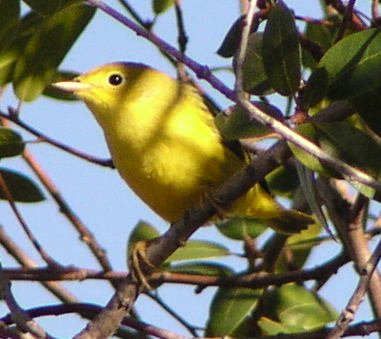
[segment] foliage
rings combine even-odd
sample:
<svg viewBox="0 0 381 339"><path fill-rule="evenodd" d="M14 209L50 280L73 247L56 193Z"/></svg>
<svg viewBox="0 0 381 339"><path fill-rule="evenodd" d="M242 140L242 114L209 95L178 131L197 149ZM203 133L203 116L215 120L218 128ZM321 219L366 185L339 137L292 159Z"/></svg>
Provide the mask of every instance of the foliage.
<svg viewBox="0 0 381 339"><path fill-rule="evenodd" d="M260 175L259 183L287 204L315 216L316 224L297 235L277 234L261 221L236 217L216 221L214 226L226 243L217 239L191 240L184 242L190 235L179 234L174 246L179 249L162 258L163 265L148 278L150 286L161 291L162 285L169 285L177 294L175 283L196 286L199 293L211 286L216 286L207 314L208 318L196 326L188 325L193 321L183 320L180 309L171 312L188 330L190 335L252 337L299 333L308 338L313 331L328 331L328 325L338 319L338 312L320 290L326 284L343 284L339 269L349 261L356 267L359 273L353 273L353 286L365 269L370 254L369 239L376 238L378 209L369 209L369 203L380 201L381 151L381 32L377 25L380 21L374 9L372 21L365 19L356 6L339 1L321 1L323 17L309 18L301 16L285 0L258 2L247 44L247 53L241 61L239 51L247 17L239 16L222 39L218 52L227 65L228 72L235 73L242 63L242 85L253 106L275 121L293 129L337 162L338 167L323 161L304 147L298 146L276 133L273 124L263 125L237 101L228 108L221 108L206 94L205 99L217 112L215 122L227 143L234 143L238 138L255 159L266 159L244 174L248 176ZM94 23L95 8L78 0L2 0L0 4L0 84L4 91L9 84L18 100L17 106L5 101L3 106L13 106L7 112L1 109L0 146L0 204L8 203L36 249L44 260L38 270L18 257L17 245L0 235L0 244L19 264L15 271L4 264L0 276L0 288L9 313L28 313L9 299L8 280L24 279L29 281L74 279L85 285L90 278L110 280L114 287L121 278L112 268L108 258L91 232L86 228L28 152L30 136L99 165L110 166L110 162L99 159L69 147L34 129L39 122L25 123L21 116L21 102L32 101L42 97L54 99L57 107L75 99L49 85L54 81L72 78L79 73L61 69L61 62L85 29ZM45 192L75 227L103 270L97 273L78 267L59 267L46 253L25 222L18 207L20 203L29 203L28 209L47 198ZM152 0L152 13L139 14L126 0L119 12L132 18L142 30L154 32L156 23L166 16L175 16L177 20L172 30L178 32L179 50L186 50L186 27L182 19L187 15L179 2L171 0ZM79 314L90 321L93 308L84 301L75 308L67 285L57 292L44 282L45 287L62 301L62 310ZM143 240L153 244L160 233L156 227L142 221L130 232L126 257L130 258L134 244ZM182 61L194 71L206 69L176 53L149 33L148 37L184 77ZM145 321L145 313L133 314L137 321L122 325L116 335L123 337L141 337L130 329L136 329L147 336L158 334L140 323ZM374 326L366 329L371 332L381 331L376 321L381 317L380 284L370 284L367 292L373 306ZM9 335L14 321L22 331L37 331L23 321L3 314L0 337ZM339 170L342 162L372 178L371 185L367 184L359 177L350 177ZM328 241L340 249L338 255L330 259L319 255ZM230 244L239 244L242 267L238 269L229 262L235 251ZM212 80L208 72L195 72L226 95L226 88ZM327 220L336 240L322 230ZM150 294L163 308L162 313L167 307L159 298ZM61 244L73 252L78 244ZM20 164L23 160L31 167L33 175ZM84 201L91 199L89 192L82 192ZM153 325L159 332L161 325L159 321ZM49 312L49 308L42 304L40 309ZM307 264L312 262L316 269L309 269ZM357 329L359 334L365 333L365 329ZM331 279L338 270L338 279ZM166 233L161 239L170 239ZM59 317L55 328L60 327ZM152 20L142 20L150 15ZM305 284L310 279L315 284ZM148 260L144 266L152 266Z"/></svg>

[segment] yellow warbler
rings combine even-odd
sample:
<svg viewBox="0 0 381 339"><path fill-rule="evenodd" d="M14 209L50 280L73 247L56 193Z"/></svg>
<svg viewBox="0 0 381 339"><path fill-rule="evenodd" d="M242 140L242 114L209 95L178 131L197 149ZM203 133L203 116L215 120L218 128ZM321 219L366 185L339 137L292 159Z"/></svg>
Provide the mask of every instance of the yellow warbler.
<svg viewBox="0 0 381 339"><path fill-rule="evenodd" d="M180 219L186 210L210 194L211 190L216 187L238 170L247 164L247 160L226 146L215 125L213 117L201 97L193 87L174 79L163 73L141 64L120 62L108 64L89 71L71 81L59 82L53 85L63 90L72 92L87 105L102 128L115 166L120 174L136 194L160 216L171 223ZM258 183L243 197L237 200L224 214L230 216L246 216L258 218L276 230L286 233L295 233L306 227L314 221L310 216L294 210L287 210L275 201Z"/></svg>

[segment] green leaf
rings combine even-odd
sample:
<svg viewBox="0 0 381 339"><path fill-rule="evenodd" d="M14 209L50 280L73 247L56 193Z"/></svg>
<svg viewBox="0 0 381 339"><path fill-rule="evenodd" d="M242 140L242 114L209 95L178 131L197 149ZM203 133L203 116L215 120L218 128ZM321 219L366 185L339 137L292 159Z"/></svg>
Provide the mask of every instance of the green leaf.
<svg viewBox="0 0 381 339"><path fill-rule="evenodd" d="M301 73L300 68L301 66L300 49L297 30L292 12L286 6L283 1L277 1L277 3L272 9L268 18L263 37L263 56L264 66L270 83L272 88L282 95L287 96L294 94L300 86Z"/></svg>
<svg viewBox="0 0 381 339"><path fill-rule="evenodd" d="M333 155L347 162L352 165L360 168L364 170L374 177L379 178L381 173L381 146L377 143L366 133L346 122L335 122L331 123L322 123L316 125L320 136L319 143L324 150Z"/></svg>
<svg viewBox="0 0 381 339"><path fill-rule="evenodd" d="M169 266L165 270L173 273L194 274L208 276L228 277L233 275L234 271L230 267L216 263L208 262L203 262L201 263L183 263Z"/></svg>
<svg viewBox="0 0 381 339"><path fill-rule="evenodd" d="M310 22L312 23L307 23L306 28L306 37L318 44L325 51L329 49L333 44L335 40L337 32L337 27L335 24L341 24L342 20L339 15L330 15L326 20L334 24L332 26L323 25L316 23Z"/></svg>
<svg viewBox="0 0 381 339"><path fill-rule="evenodd" d="M337 30L336 26L331 27L314 23L307 23L306 25L305 34L304 34L307 39L317 45L317 47L321 49L315 52L315 56L319 57L323 53L331 47L334 42ZM303 59L303 63L306 67L311 68L315 68L318 62L310 53L309 49L302 49ZM331 16L326 20L339 24L338 20L342 20L337 16Z"/></svg>
<svg viewBox="0 0 381 339"><path fill-rule="evenodd" d="M244 18L242 15L241 17L236 20L230 28L223 41L221 45L217 50L217 54L221 56L221 57L228 58L232 57L236 52L238 49L240 43L241 37Z"/></svg>
<svg viewBox="0 0 381 339"><path fill-rule="evenodd" d="M328 76L326 71L321 68L317 68L310 76L307 83L305 88L303 90L301 98L302 107L306 110L316 105L323 100L327 93L328 87Z"/></svg>
<svg viewBox="0 0 381 339"><path fill-rule="evenodd" d="M44 90L42 94L45 96L60 100L71 101L77 101L78 99L75 95L69 92L61 90L53 86L49 85ZM66 71L58 71L52 81L53 83L56 82L60 81L71 80L80 74L76 72Z"/></svg>
<svg viewBox="0 0 381 339"><path fill-rule="evenodd" d="M18 172L9 170L8 169L0 168L0 174L5 182L10 193L13 199L18 202L24 202L28 203L39 202L45 199L43 194L36 184L29 178L22 174ZM4 193L0 188L0 199L7 200Z"/></svg>
<svg viewBox="0 0 381 339"><path fill-rule="evenodd" d="M284 196L285 197L290 198L293 196L294 192L299 186L299 182L297 173L295 169L290 167L285 168L284 166L281 166L276 169L268 174L266 177L266 181L268 185L270 191L276 195Z"/></svg>
<svg viewBox="0 0 381 339"><path fill-rule="evenodd" d="M165 262L167 263L177 261L191 260L200 259L205 259L209 258L226 256L230 255L229 250L225 247L219 244L213 242L198 240L189 240L183 247L179 247Z"/></svg>
<svg viewBox="0 0 381 339"><path fill-rule="evenodd" d="M21 55L17 58L14 75L14 90L19 99L27 101L31 101L41 94L47 84L50 84L56 73L56 69L77 38L84 29L91 19L95 11L94 8L82 5L72 5L61 10L45 18L41 24L27 42Z"/></svg>
<svg viewBox="0 0 381 339"><path fill-rule="evenodd" d="M306 261L309 257L313 248L321 243L322 240L319 236L322 230L322 226L318 223L315 223L307 228L307 229L297 234L294 234L288 238L285 246L285 250L282 254L280 258L277 262L276 268L278 272L285 272L289 271L290 263L290 256L292 259L292 263L293 267L300 269L304 266Z"/></svg>
<svg viewBox="0 0 381 339"><path fill-rule="evenodd" d="M379 178L381 174L381 146L376 142L367 134L347 122L332 122L330 123L319 123L298 125L298 130L301 134L306 136L320 146L327 153L336 158L346 162L351 165L360 168L376 178ZM329 169L324 166L314 157L308 154L290 143L289 145L292 151L299 161L309 168L324 175L340 177L340 174L335 174Z"/></svg>
<svg viewBox="0 0 381 339"><path fill-rule="evenodd" d="M48 15L58 11L64 8L73 4L79 3L82 1L80 0L48 0L50 1L42 0L23 0L24 2L30 6L32 10L42 15Z"/></svg>
<svg viewBox="0 0 381 339"><path fill-rule="evenodd" d="M12 46L7 48L3 51L0 52L0 84L1 86L6 84L12 81L13 72L14 70L14 66L18 56L19 51L16 47L16 45L12 45Z"/></svg>
<svg viewBox="0 0 381 339"><path fill-rule="evenodd" d="M262 290L255 290L247 288L219 288L213 299L210 310L210 314L205 335L210 336L216 336L231 335L245 323L247 318L257 304L262 294Z"/></svg>
<svg viewBox="0 0 381 339"><path fill-rule="evenodd" d="M258 320L257 324L264 334L274 336L278 334L286 333L290 333L288 328L279 322L273 320L266 317L262 317Z"/></svg>
<svg viewBox="0 0 381 339"><path fill-rule="evenodd" d="M374 199L380 202L381 200L381 195L373 188L367 185L362 184L357 181L353 180L347 179L348 183L349 181L353 187L366 197L370 199Z"/></svg>
<svg viewBox="0 0 381 339"><path fill-rule="evenodd" d="M243 87L245 91L251 94L256 95L263 95L268 94L271 89L271 87L264 68L262 50L263 52L262 43L263 37L262 33L252 33L249 38L247 49L244 61L242 66L243 76Z"/></svg>
<svg viewBox="0 0 381 339"><path fill-rule="evenodd" d="M266 317L274 321L279 320L279 328L285 333L294 333L315 330L321 328L330 322L336 319L337 315L333 308L329 305L317 295L301 286L294 284L288 284L273 290L263 299L263 309L268 311ZM262 328L260 321L258 324L264 332L270 328L271 333L266 332L264 333L273 335L281 332L274 332L275 326L271 328L267 326Z"/></svg>
<svg viewBox="0 0 381 339"><path fill-rule="evenodd" d="M7 83L12 81L15 66L16 62L21 56L23 49L31 35L35 33L42 21L41 17L32 12L23 17L20 23L18 31L12 39L11 43L9 45L5 45L0 51L0 85L3 85Z"/></svg>
<svg viewBox="0 0 381 339"><path fill-rule="evenodd" d="M22 153L24 149L24 143L21 137L18 133L13 130L8 128L0 127L0 158L8 157L12 157L18 155Z"/></svg>
<svg viewBox="0 0 381 339"><path fill-rule="evenodd" d="M155 14L157 15L161 14L171 7L174 3L174 0L152 0L152 7Z"/></svg>
<svg viewBox="0 0 381 339"><path fill-rule="evenodd" d="M320 161L315 157L311 155L292 143L288 143L288 147L289 146L292 152L298 160L308 168L321 174L327 177L336 177L340 178L340 175L320 163ZM302 124L297 126L296 130L302 135L313 142L318 144L319 136L317 130L313 124L308 123Z"/></svg>
<svg viewBox="0 0 381 339"><path fill-rule="evenodd" d="M381 71L381 32L377 29L370 29L364 31L349 35L330 48L321 60L318 67L322 69L327 73L329 81L328 96L333 99L341 99L353 97L380 87L379 75Z"/></svg>
<svg viewBox="0 0 381 339"><path fill-rule="evenodd" d="M2 0L0 3L0 51L4 49L15 37L19 26L20 6L20 0Z"/></svg>
<svg viewBox="0 0 381 339"><path fill-rule="evenodd" d="M381 87L377 88L377 89L363 93L355 97L350 98L350 102L367 125L371 130L379 136L381 136Z"/></svg>
<svg viewBox="0 0 381 339"><path fill-rule="evenodd" d="M226 140L235 140L243 138L263 137L272 131L269 128L264 126L260 123L250 117L245 110L238 106L235 106L229 109L228 117L223 113L218 114L215 119L215 122L220 132ZM263 102L253 101L253 104L270 116L279 120L283 120L283 116L280 110L274 106Z"/></svg>
<svg viewBox="0 0 381 339"><path fill-rule="evenodd" d="M299 178L300 184L301 189L308 204L312 212L317 218L321 225L332 235L327 223L327 221L323 212L322 207L320 203L320 199L317 190L315 175L315 173L300 163L300 162L296 161L296 166Z"/></svg>
<svg viewBox="0 0 381 339"><path fill-rule="evenodd" d="M233 217L217 223L216 224L217 229L225 236L232 239L238 240L242 240L246 238L246 237L255 238L264 232L268 227L264 223L259 220L252 218Z"/></svg>
<svg viewBox="0 0 381 339"><path fill-rule="evenodd" d="M143 221L139 221L135 226L131 232L128 240L127 249L128 259L131 255L133 250L136 243L140 241L148 241L153 239L159 236L160 235L156 228L155 228L151 225L150 224Z"/></svg>

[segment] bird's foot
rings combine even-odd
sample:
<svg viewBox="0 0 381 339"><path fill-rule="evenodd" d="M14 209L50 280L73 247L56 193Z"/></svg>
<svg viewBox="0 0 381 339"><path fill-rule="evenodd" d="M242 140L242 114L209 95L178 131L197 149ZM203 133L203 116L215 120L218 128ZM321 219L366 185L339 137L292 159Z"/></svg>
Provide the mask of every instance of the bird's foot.
<svg viewBox="0 0 381 339"><path fill-rule="evenodd" d="M134 244L131 255L130 255L128 264L130 271L133 276L143 288L148 290L152 290L153 288L148 281L147 276L149 276L153 271L157 269L157 267L151 263L147 256L147 249L152 241L139 241Z"/></svg>

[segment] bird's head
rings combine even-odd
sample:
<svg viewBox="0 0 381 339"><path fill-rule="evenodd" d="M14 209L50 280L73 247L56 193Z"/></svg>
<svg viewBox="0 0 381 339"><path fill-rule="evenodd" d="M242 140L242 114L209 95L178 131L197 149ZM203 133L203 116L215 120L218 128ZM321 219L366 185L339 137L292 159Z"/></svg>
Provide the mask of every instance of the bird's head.
<svg viewBox="0 0 381 339"><path fill-rule="evenodd" d="M122 108L126 103L135 101L142 97L149 96L152 90L155 86L152 82L154 78L153 74L160 73L143 64L135 63L117 62L100 66L69 81L62 81L54 83L53 86L65 91L70 92L86 103L97 119L109 118L124 110Z"/></svg>

